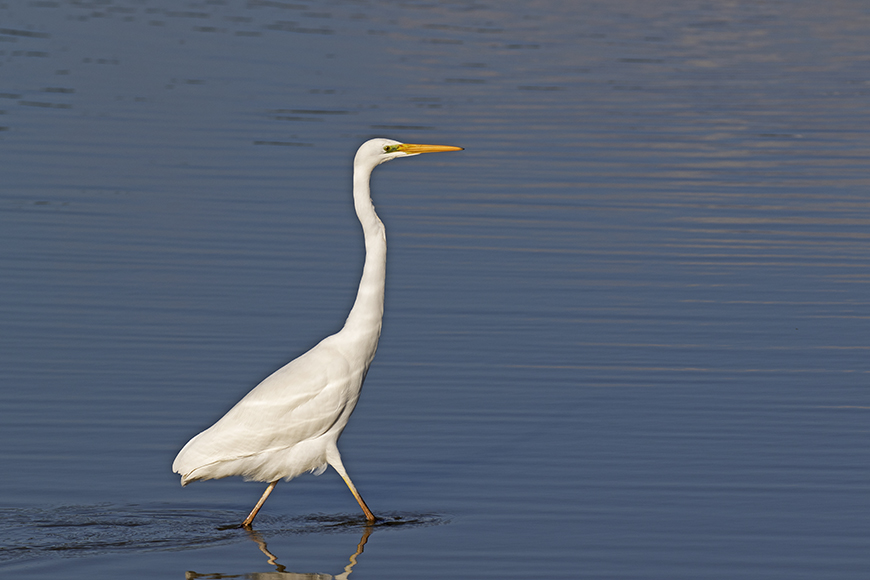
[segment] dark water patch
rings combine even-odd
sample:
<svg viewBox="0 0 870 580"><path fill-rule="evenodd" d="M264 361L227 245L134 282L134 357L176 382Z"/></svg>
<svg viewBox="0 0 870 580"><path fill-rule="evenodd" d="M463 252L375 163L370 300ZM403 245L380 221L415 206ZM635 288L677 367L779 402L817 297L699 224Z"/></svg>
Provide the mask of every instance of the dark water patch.
<svg viewBox="0 0 870 580"><path fill-rule="evenodd" d="M89 506L74 505L40 509L0 509L0 517L5 523L0 534L0 562L56 556L87 556L122 551L178 550L203 547L238 540L239 534L219 527L230 517L226 512L136 506L95 505Z"/></svg>
<svg viewBox="0 0 870 580"><path fill-rule="evenodd" d="M372 524L368 524L362 515L351 515L342 513L332 514L313 514L298 516L272 516L264 515L256 521L254 527L257 531L274 536L292 534L314 534L356 532L364 528L380 529L391 528L411 528L443 525L450 522L449 518L441 514L429 513L395 512L377 513L378 520Z"/></svg>
<svg viewBox="0 0 870 580"><path fill-rule="evenodd" d="M264 0L254 0L248 3L248 8L273 8L295 10L302 10L307 8L307 6L303 4L297 4L284 2Z"/></svg>
<svg viewBox="0 0 870 580"><path fill-rule="evenodd" d="M40 101L29 101L21 100L18 104L22 106L30 107L43 108L48 108L69 109L73 107L70 104L62 103L55 103Z"/></svg>
<svg viewBox="0 0 870 580"><path fill-rule="evenodd" d="M331 29L326 27L312 27L300 26L297 22L289 21L280 21L275 23L265 26L266 29L277 31L307 34L332 35L335 32Z"/></svg>
<svg viewBox="0 0 870 580"><path fill-rule="evenodd" d="M517 87L519 90L536 91L559 91L564 90L563 87L558 86L544 85L522 85Z"/></svg>
<svg viewBox="0 0 870 580"><path fill-rule="evenodd" d="M484 79L466 78L446 78L445 82L449 83L462 84L483 84L486 82Z"/></svg>
<svg viewBox="0 0 870 580"><path fill-rule="evenodd" d="M345 115L350 114L350 111L344 110L331 110L309 109L292 109L288 111L281 110L275 111L279 113L285 112L289 112L294 114L317 115Z"/></svg>
<svg viewBox="0 0 870 580"><path fill-rule="evenodd" d="M50 34L26 30L15 29L5 28L0 28L0 35L13 36L17 37L40 38L50 38Z"/></svg>
<svg viewBox="0 0 870 580"><path fill-rule="evenodd" d="M263 516L255 522L254 530L245 530L236 522L243 517L238 513L224 510L179 509L171 507L128 505L74 505L40 509L0 509L0 517L5 524L0 532L0 563L51 557L82 557L121 552L174 551L201 548L250 540L253 534L257 539L296 535L347 533L356 534L386 528L410 528L442 525L450 522L445 516L429 513L394 512L381 515L376 523L368 526L364 517L346 514L318 514L290 517Z"/></svg>

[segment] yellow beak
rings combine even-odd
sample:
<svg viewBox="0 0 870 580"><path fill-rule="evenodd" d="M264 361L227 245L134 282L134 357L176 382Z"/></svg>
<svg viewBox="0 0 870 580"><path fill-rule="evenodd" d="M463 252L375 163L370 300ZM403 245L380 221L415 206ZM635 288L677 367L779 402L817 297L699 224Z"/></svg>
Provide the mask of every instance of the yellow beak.
<svg viewBox="0 0 870 580"><path fill-rule="evenodd" d="M459 151L464 149L461 147L438 145L414 144L402 144L397 146L397 150L409 154L415 154L435 152Z"/></svg>

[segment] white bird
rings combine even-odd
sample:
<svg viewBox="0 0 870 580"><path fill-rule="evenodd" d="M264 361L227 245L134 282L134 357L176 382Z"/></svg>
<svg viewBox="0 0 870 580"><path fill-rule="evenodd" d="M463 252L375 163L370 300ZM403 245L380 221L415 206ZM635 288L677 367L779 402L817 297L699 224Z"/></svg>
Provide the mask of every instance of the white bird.
<svg viewBox="0 0 870 580"><path fill-rule="evenodd" d="M180 474L182 486L191 482L239 475L251 481L271 482L242 525L248 527L280 479L289 480L305 472L321 473L330 465L339 473L358 502L369 522L376 520L351 481L342 463L337 442L357 403L364 379L376 352L383 319L386 257L385 228L375 211L370 195L370 176L375 167L389 160L431 152L458 151L460 147L403 143L387 139L372 139L363 144L354 156L353 199L356 212L363 229L366 253L363 271L356 299L343 328L269 376L253 389L212 426L194 437L181 449L172 466L174 472Z"/></svg>

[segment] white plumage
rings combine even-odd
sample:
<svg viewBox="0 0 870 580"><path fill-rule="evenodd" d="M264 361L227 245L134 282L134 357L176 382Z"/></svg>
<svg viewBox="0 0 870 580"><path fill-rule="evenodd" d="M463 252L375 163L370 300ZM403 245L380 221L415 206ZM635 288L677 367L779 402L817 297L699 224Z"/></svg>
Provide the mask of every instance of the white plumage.
<svg viewBox="0 0 870 580"><path fill-rule="evenodd" d="M337 442L358 400L365 376L376 352L383 316L386 251L385 231L370 198L370 175L376 166L391 159L428 152L457 151L459 147L405 144L387 139L373 139L360 146L354 160L353 195L356 212L364 231L366 257L357 297L343 328L265 379L212 426L194 437L180 451L172 466L174 472L181 474L182 486L194 481L240 475L249 480L271 482L265 493L243 524L248 527L279 479L289 480L307 471L319 474L330 464L341 475L370 521L375 519L352 483L342 464Z"/></svg>

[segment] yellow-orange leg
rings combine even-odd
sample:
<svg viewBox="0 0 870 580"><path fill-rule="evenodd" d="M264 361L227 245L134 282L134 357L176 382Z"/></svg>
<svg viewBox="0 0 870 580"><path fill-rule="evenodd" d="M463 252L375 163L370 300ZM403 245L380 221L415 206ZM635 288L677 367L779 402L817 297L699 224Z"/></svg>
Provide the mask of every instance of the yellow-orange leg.
<svg viewBox="0 0 870 580"><path fill-rule="evenodd" d="M272 491L275 487L279 480L271 482L253 509L241 525L241 527L248 528Z"/></svg>
<svg viewBox="0 0 870 580"><path fill-rule="evenodd" d="M342 463L339 455L337 449L334 449L334 454L328 457L328 462L339 474L347 485L353 495L362 509L368 522L371 523L375 522L377 519L372 513L353 484Z"/></svg>
<svg viewBox="0 0 870 580"><path fill-rule="evenodd" d="M340 474L362 509L368 522L371 523L376 521L376 517L372 513L346 473L340 473Z"/></svg>

